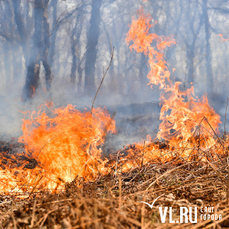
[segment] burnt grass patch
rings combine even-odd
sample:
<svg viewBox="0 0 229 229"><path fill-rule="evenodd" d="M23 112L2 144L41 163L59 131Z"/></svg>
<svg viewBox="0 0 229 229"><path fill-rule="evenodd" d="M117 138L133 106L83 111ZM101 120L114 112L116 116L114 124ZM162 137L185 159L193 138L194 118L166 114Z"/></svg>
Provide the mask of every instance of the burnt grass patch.
<svg viewBox="0 0 229 229"><path fill-rule="evenodd" d="M224 153L218 154L217 159L210 156L203 159L201 152L193 157L190 157L188 161L176 154L168 161L158 158L138 167L124 173L118 168L125 163L125 159L120 157L119 152L112 155L107 163L111 168L111 172L105 176L100 176L92 182L87 181L86 179L77 177L70 183L65 183L65 188L57 193L45 189L38 192L34 191L24 197L22 193L14 192L0 195L0 228L175 228L228 228L229 222L229 190L228 173L229 175L227 148L225 147ZM179 220L179 207L198 207L198 220L196 224L188 223L170 223L167 216L165 224L161 223L158 207L173 207L173 220ZM210 219L206 220L200 220L200 209L207 206L214 207L214 213L223 215L221 220L215 221ZM7 160L11 159L12 148L18 147L23 149L23 145L7 145L7 143L1 142L1 155ZM36 163L29 158L21 155L14 157L14 163L25 160L28 160L27 166L34 167ZM151 204L159 195L162 195L155 203L152 209L139 201L144 201ZM168 148L165 143L156 142L162 150ZM130 147L134 151L134 145ZM5 149L8 149L7 153L5 153Z"/></svg>

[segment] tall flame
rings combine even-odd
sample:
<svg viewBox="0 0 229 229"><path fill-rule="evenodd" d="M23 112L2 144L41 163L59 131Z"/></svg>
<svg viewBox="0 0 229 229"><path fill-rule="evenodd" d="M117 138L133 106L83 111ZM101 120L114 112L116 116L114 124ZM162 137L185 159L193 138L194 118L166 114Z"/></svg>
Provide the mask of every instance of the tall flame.
<svg viewBox="0 0 229 229"><path fill-rule="evenodd" d="M164 52L166 48L175 43L174 39L171 37L158 36L157 34L150 34L149 31L152 26L151 21L151 17L149 14L145 14L143 9L139 9L138 14L139 16L137 20L133 19L132 24L126 38L127 45L131 42L130 49L133 49L138 52L144 53L148 58L150 70L147 76L149 79L149 85L159 85L162 90L161 96L160 98L162 107L160 117L161 123L159 127L159 131L157 135L158 139L162 139L169 140L170 144L177 144L179 140L187 141L192 136L195 131L197 126L202 122L203 134L208 134L209 123L213 129L217 131L220 120L220 116L209 106L206 94L202 99L198 99L195 95L193 86L187 89L182 91L180 87L182 83L178 82L173 83L170 77L170 73L167 67L167 63L164 59ZM156 47L152 47L152 43L156 43Z"/></svg>

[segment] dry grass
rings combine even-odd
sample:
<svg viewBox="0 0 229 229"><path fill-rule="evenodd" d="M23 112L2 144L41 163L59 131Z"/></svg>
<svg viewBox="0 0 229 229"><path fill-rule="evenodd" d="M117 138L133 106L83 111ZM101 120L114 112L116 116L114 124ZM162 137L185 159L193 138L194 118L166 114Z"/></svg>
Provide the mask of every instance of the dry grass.
<svg viewBox="0 0 229 229"><path fill-rule="evenodd" d="M82 179L76 178L73 182L65 184L65 190L57 194L44 191L40 193L33 192L29 197L23 199L15 193L7 196L0 196L1 200L0 207L1 214L0 219L0 224L2 228L226 228L229 224L229 205L227 202L228 180L228 171L227 154L218 155L218 160L210 158L204 161L200 160L201 156L195 156L191 160L187 161L177 155L171 160L168 163L158 159L150 162L144 165L139 162L139 167L132 170L127 173L123 173L117 170L121 164L125 163L118 154L111 159L117 161L109 175L99 177L93 182L88 182ZM198 223L194 225L190 223L186 224L169 224L168 219L165 224L161 224L158 208L159 206L168 207L172 206L174 211L173 218L179 220L179 206L195 207L210 206L215 207L215 213L222 214L222 221L200 220L198 211ZM165 194L158 199L152 209L138 201L144 201L152 203L154 199L163 194Z"/></svg>

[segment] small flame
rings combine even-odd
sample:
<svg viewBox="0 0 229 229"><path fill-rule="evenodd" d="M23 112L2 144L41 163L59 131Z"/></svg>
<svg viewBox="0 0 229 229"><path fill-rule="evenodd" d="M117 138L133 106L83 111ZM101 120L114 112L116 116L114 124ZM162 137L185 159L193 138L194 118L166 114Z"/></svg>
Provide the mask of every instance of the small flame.
<svg viewBox="0 0 229 229"><path fill-rule="evenodd" d="M38 112L32 111L30 119L24 119L22 127L23 135L19 138L19 142L25 144L26 155L31 155L38 163L38 167L32 170L19 168L10 169L9 164L7 169L1 171L0 179L3 183L5 187L1 187L5 192L14 190L23 190L22 186L23 182L27 184L25 188L30 189L36 185L36 181L39 180L39 186L45 187L51 190L61 188L60 183L69 182L76 178L82 177L87 180L92 180L99 175L108 173L109 169L105 169L105 164L107 160L101 158L101 147L104 142L105 134L109 132L115 133L115 122L110 116L105 108L94 108L92 112L86 110L82 112L76 109L72 104L64 108L54 108L50 102L45 106L41 106ZM16 171L20 171L20 173L15 174Z"/></svg>
<svg viewBox="0 0 229 229"><path fill-rule="evenodd" d="M34 86L31 86L31 96L34 97L36 90Z"/></svg>
<svg viewBox="0 0 229 229"><path fill-rule="evenodd" d="M49 110L52 119L42 109L36 114L33 112L30 119L24 120L22 127L23 132L23 136L19 138L19 142L25 143L27 153L32 152L33 155L37 160L42 168L45 168L47 175L59 177L65 181L71 181L75 176L84 177L96 176L101 165L105 162L101 160L101 146L104 142L105 129L109 132L115 132L115 122L110 117L106 109L97 108L93 109L93 113L87 111L81 112L77 110L71 105L69 105L65 108L58 108Z"/></svg>
<svg viewBox="0 0 229 229"><path fill-rule="evenodd" d="M229 38L225 38L224 39L223 34L218 34L217 37L218 35L221 39L221 42L225 42L229 40Z"/></svg>

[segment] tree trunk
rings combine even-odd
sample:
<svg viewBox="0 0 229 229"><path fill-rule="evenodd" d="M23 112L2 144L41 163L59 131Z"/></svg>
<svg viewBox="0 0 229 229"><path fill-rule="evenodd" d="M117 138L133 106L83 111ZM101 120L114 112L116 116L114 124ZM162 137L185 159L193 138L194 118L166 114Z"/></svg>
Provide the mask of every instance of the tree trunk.
<svg viewBox="0 0 229 229"><path fill-rule="evenodd" d="M4 55L4 66L5 74L6 82L6 86L9 86L11 83L11 59L10 61L11 57L11 47L7 41L3 47Z"/></svg>
<svg viewBox="0 0 229 229"><path fill-rule="evenodd" d="M76 78L77 62L76 48L77 44L75 37L77 32L77 23L80 23L77 21L71 35L71 46L72 62L71 69L70 80L73 85L75 85Z"/></svg>
<svg viewBox="0 0 229 229"><path fill-rule="evenodd" d="M142 52L141 55L139 70L139 83L141 84L141 88L143 89L146 87L144 86L148 84L148 78L146 77L148 72L149 72L149 69L147 65L147 59L146 54L145 56Z"/></svg>
<svg viewBox="0 0 229 229"><path fill-rule="evenodd" d="M14 0L12 1L14 13L14 19L17 26L17 30L19 35L20 44L22 48L25 60L26 67L28 64L29 54L28 49L27 38L26 27L21 14L21 7L20 9L21 0Z"/></svg>
<svg viewBox="0 0 229 229"><path fill-rule="evenodd" d="M46 90L49 91L51 87L51 79L52 81L51 74L51 69L50 64L48 60L48 56L50 44L50 37L49 39L50 32L48 20L48 10L47 12L48 4L48 0L45 0L43 4L44 11L43 14L43 25L42 29L43 39L43 46L42 61L45 71L46 86Z"/></svg>
<svg viewBox="0 0 229 229"><path fill-rule="evenodd" d="M47 60L48 53L49 49L49 25L47 19L48 19L47 10L48 0L35 0L34 7L34 24L35 30L33 36L33 44L31 50L29 62L27 68L26 82L23 90L22 97L23 100L27 100L28 98L32 98L35 93L38 86L39 85L40 63L42 61L45 70L46 82L46 89L49 90L51 86L51 68Z"/></svg>
<svg viewBox="0 0 229 229"><path fill-rule="evenodd" d="M210 28L209 19L207 10L207 6L208 0L203 0L203 14L205 30L205 34L206 48L206 53L205 62L206 66L207 84L207 90L210 97L213 92L213 79L212 62L212 55L210 43L210 36L211 38Z"/></svg>
<svg viewBox="0 0 229 229"><path fill-rule="evenodd" d="M54 58L55 52L55 48L57 32L59 27L56 25L57 21L57 5L58 1L56 0L54 0L50 3L52 4L53 12L53 21L52 26L51 41L50 50L48 56L48 61L51 66L52 66L52 65Z"/></svg>
<svg viewBox="0 0 229 229"><path fill-rule="evenodd" d="M12 55L12 59L13 71L13 81L16 85L17 84L21 83L22 70L21 66L23 65L21 55L18 55L20 53L19 48L19 46L13 45L13 48L14 52L16 55Z"/></svg>
<svg viewBox="0 0 229 229"><path fill-rule="evenodd" d="M27 67L27 72L25 85L23 91L22 98L23 100L27 100L28 98L32 98L35 93L38 86L39 81L40 65L40 60L42 48L42 36L41 38L42 30L42 21L44 13L44 10L42 6L42 0L35 0L34 7L34 24L35 30L33 36L33 44L31 50L29 63Z"/></svg>
<svg viewBox="0 0 229 229"><path fill-rule="evenodd" d="M100 9L102 2L102 0L92 0L92 8L90 22L90 27L87 36L87 48L86 53L85 74L85 90L91 94L94 94L96 90L95 85L95 66L97 54L97 48L100 31Z"/></svg>
<svg viewBox="0 0 229 229"><path fill-rule="evenodd" d="M77 62L76 49L76 45L74 40L72 37L71 42L71 47L72 59L71 72L70 76L70 80L73 85L75 85L76 77ZM71 36L74 37L74 34Z"/></svg>

